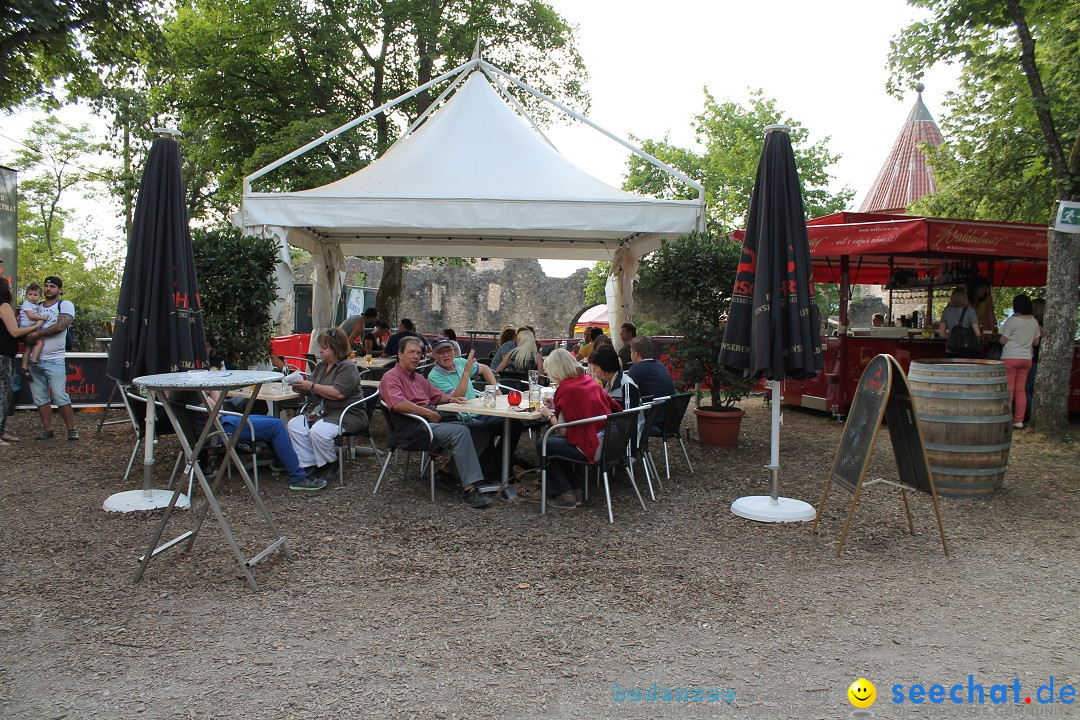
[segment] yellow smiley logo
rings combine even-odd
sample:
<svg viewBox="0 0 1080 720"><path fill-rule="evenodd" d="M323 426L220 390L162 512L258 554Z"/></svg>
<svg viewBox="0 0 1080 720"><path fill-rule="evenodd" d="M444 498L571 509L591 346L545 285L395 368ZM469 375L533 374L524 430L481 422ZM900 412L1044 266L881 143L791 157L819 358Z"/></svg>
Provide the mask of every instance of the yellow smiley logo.
<svg viewBox="0 0 1080 720"><path fill-rule="evenodd" d="M850 702L855 708L865 709L872 705L876 699L876 688L872 683L864 678L860 678L849 686L847 693Z"/></svg>

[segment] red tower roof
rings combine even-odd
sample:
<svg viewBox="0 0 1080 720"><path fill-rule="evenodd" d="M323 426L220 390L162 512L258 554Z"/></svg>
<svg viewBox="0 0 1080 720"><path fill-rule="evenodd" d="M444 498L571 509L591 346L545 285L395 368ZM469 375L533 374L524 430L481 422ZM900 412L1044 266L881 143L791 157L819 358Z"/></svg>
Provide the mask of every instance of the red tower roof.
<svg viewBox="0 0 1080 720"><path fill-rule="evenodd" d="M942 136L931 115L923 103L921 93L924 87L921 83L916 86L917 98L887 158L859 210L863 213L903 214L912 203L935 189L932 170L918 144L923 143L936 147L942 143Z"/></svg>

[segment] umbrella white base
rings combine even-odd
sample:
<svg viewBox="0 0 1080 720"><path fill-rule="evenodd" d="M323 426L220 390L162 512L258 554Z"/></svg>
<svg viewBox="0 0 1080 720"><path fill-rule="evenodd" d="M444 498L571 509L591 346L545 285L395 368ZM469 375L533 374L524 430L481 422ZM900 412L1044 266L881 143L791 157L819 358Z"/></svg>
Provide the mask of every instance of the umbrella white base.
<svg viewBox="0 0 1080 720"><path fill-rule="evenodd" d="M106 499L103 504L103 510L110 512L128 512L152 510L166 507L172 498L173 492L164 490L152 490L148 493L140 489L113 494ZM178 499L176 505L177 509L190 509L190 501L188 496L181 494Z"/></svg>
<svg viewBox="0 0 1080 720"><path fill-rule="evenodd" d="M800 522L812 520L816 517L816 511L813 506L805 502L788 498L779 497L774 504L770 496L747 496L738 499L732 503L731 508L732 513L741 517L761 522Z"/></svg>

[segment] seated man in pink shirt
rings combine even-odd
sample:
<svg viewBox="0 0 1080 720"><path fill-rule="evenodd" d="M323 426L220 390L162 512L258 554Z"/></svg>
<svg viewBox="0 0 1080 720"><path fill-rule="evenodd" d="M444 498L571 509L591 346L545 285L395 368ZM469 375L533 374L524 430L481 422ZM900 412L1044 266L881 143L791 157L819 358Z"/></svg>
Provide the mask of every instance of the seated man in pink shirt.
<svg viewBox="0 0 1080 720"><path fill-rule="evenodd" d="M416 371L423 357L422 343L417 337L407 336L401 339L398 350L398 361L380 380L380 394L386 405L396 412L416 414L431 423L435 446L451 450L463 491L463 502L470 507L483 508L491 504L491 499L480 492L477 485L484 480L477 453L487 444L487 432L483 428L445 420L433 406L449 403L463 403L465 398L455 398L437 389L422 375ZM416 430L408 424L396 421L394 435L404 435Z"/></svg>

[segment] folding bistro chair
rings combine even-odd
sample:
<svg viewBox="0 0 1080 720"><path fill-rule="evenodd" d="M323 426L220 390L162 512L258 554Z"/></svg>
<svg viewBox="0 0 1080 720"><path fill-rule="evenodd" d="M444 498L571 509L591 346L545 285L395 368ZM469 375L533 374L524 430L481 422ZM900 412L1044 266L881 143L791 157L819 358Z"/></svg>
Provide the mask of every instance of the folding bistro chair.
<svg viewBox="0 0 1080 720"><path fill-rule="evenodd" d="M662 427L658 431L650 427L650 433L652 437L660 438L664 448L665 468L665 479L670 479L670 467L667 442L669 438L675 438L681 447L686 463L692 475L694 471L686 447L680 434L681 424L692 396L691 392L671 395L666 404L666 413Z"/></svg>
<svg viewBox="0 0 1080 720"><path fill-rule="evenodd" d="M421 475L427 469L430 477L431 495L432 502L435 502L435 469L431 454L434 437L431 427L425 418L409 413L398 413L389 408L381 398L379 402L391 431L387 441L387 453L372 494L377 494L391 461L400 451L404 451L406 455L403 477L408 477L408 468L412 452L419 452L421 457L420 464ZM414 434L408 435L406 430L411 423L416 423Z"/></svg>
<svg viewBox="0 0 1080 720"><path fill-rule="evenodd" d="M338 461L339 485L343 488L346 484L344 479L343 464L346 448L348 448L350 458L355 458L356 451L355 440L358 437L366 438L377 461L381 461L383 455L378 449L370 433L370 427L375 411L379 406L379 390L361 386L364 397L347 406L342 413L338 423L339 431L335 439L335 446L337 447ZM368 424L361 430L354 432L349 432L344 429L344 423L350 412L355 412L361 410L368 415Z"/></svg>
<svg viewBox="0 0 1080 720"><path fill-rule="evenodd" d="M605 493L609 523L613 523L613 516L609 478L609 471L617 467L625 468L636 496L643 510L647 510L634 478L632 448L638 433L638 417L646 408L642 407L604 416L597 416L571 422L554 424L545 431L542 442L540 459L541 471L541 514L546 513L547 488L547 442L552 432L565 427L605 420L604 432L599 460L594 462L567 460L590 467L594 466L602 477ZM586 499L588 480L586 476Z"/></svg>

